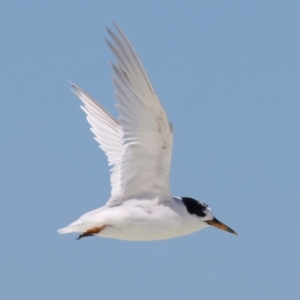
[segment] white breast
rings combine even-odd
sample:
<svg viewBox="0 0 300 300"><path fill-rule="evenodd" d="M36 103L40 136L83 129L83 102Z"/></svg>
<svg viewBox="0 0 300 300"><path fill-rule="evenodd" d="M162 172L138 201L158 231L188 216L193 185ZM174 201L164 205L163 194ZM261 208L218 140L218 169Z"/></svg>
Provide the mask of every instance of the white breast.
<svg viewBox="0 0 300 300"><path fill-rule="evenodd" d="M119 239L123 240L140 241L161 240L168 239L190 234L208 226L208 225L196 216L188 213L185 207L180 200L174 198L174 201L169 201L160 203L156 200L133 200L127 201L125 205L110 208L101 212L97 219L101 217L103 223L110 224L97 235L101 237L105 237Z"/></svg>

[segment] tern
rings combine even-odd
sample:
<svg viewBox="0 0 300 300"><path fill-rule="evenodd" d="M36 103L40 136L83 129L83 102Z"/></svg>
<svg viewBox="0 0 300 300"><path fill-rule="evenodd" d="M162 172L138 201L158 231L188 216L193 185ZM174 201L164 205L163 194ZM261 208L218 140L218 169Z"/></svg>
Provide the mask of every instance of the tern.
<svg viewBox="0 0 300 300"><path fill-rule="evenodd" d="M110 39L106 41L109 47L116 57L117 63L111 63L114 75L113 80L115 88L114 94L117 101L116 108L119 114L117 120L96 101L78 86L72 84L72 89L83 103L81 107L87 115L87 119L98 143L107 156L111 173L110 179L111 187L111 195L105 206L98 208L83 215L76 221L57 231L61 234L70 233L79 233L78 239L90 236L95 236L133 241L146 241L170 239L190 234L209 226L213 226L231 233L236 234L236 232L214 217L212 210L207 204L189 197L174 197L171 193L169 179L173 139L173 128L160 101L153 88L142 64L128 39L120 28L115 24L115 31L107 29Z"/></svg>

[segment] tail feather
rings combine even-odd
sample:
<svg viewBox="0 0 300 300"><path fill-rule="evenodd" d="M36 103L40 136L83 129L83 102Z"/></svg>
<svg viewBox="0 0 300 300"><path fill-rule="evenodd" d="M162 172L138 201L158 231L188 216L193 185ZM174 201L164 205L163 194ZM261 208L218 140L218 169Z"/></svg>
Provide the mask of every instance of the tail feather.
<svg viewBox="0 0 300 300"><path fill-rule="evenodd" d="M80 219L70 224L66 227L59 229L58 232L60 234L64 234L76 232L84 232L88 226L87 224L83 222Z"/></svg>

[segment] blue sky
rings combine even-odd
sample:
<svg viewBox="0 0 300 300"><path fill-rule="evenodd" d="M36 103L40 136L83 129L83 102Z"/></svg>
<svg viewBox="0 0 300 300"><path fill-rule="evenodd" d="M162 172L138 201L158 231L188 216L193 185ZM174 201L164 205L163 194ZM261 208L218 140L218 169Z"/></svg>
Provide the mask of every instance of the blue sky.
<svg viewBox="0 0 300 300"><path fill-rule="evenodd" d="M0 1L0 49L1 147L0 190L1 244L0 249L1 299L123 299L300 299L299 185L300 176L300 102L299 71L300 1L147 1ZM212 207L216 216L239 233L239 237L211 228L182 238L160 242L141 243L92 238L75 241L76 235L58 235L56 231L88 211L104 204L110 195L109 176L106 158L93 139L78 100L70 91L68 79L83 88L115 114L109 62L114 59L105 43L105 27L111 26L111 21L116 21L129 37L142 61L174 127L175 136L171 180L174 195L191 197L204 201Z"/></svg>

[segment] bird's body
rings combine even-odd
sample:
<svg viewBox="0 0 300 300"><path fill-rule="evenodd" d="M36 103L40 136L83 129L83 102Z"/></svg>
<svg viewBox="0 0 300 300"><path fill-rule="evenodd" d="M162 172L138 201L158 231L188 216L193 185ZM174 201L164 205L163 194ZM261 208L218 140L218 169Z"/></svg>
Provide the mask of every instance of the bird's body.
<svg viewBox="0 0 300 300"><path fill-rule="evenodd" d="M235 233L234 231L216 219L207 205L191 198L183 197L173 197L170 190L169 179L173 137L173 129L161 104L148 78L144 69L130 43L122 31L116 26L119 36L107 29L114 43L106 41L117 58L117 64L112 64L114 75L115 95L117 99L118 121L111 115L96 101L76 85L72 85L73 90L83 103L82 109L86 112L88 121L100 147L106 154L111 167L111 196L106 205L85 214L65 228L60 229L58 233L67 233L76 232L81 233L79 238L93 235L124 240L140 241L161 240L173 238L193 233L210 225Z"/></svg>
<svg viewBox="0 0 300 300"><path fill-rule="evenodd" d="M77 221L67 227L64 231L77 232L85 232L93 227L100 228L105 225L106 227L95 235L102 237L106 237L124 240L139 241L161 240L173 238L193 233L209 225L199 220L198 215L191 215L188 211L181 198L177 197L164 201L158 198L148 200L133 199L125 202L124 204L111 207L104 206L94 210L84 215ZM210 215L206 217L207 220L212 219Z"/></svg>

